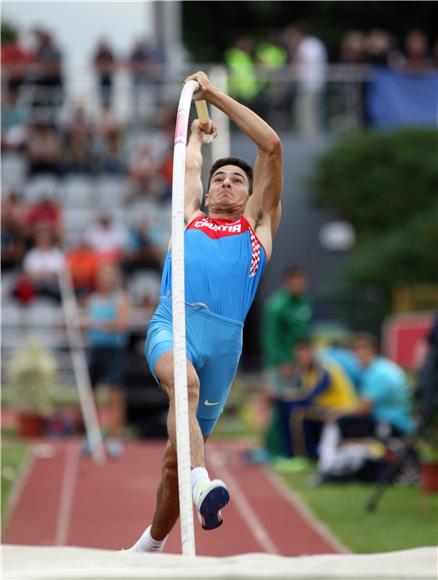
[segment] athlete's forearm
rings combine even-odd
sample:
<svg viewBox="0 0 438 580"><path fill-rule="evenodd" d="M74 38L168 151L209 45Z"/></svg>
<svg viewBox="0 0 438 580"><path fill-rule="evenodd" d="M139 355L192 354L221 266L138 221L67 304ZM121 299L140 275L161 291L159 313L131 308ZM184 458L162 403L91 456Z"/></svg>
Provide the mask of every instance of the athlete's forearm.
<svg viewBox="0 0 438 580"><path fill-rule="evenodd" d="M280 140L276 132L262 119L252 110L238 102L215 87L214 87L205 95L208 102L215 106L225 113L257 146L260 151L270 152L279 145Z"/></svg>
<svg viewBox="0 0 438 580"><path fill-rule="evenodd" d="M189 140L186 149L185 174L185 194L184 199L186 223L190 218L194 212L200 209L202 194L202 183L201 179L203 162L202 149L203 142L201 133L195 127L191 132Z"/></svg>
<svg viewBox="0 0 438 580"><path fill-rule="evenodd" d="M197 171L199 171L200 176L201 175L203 163L202 149L203 143L201 134L195 133L191 133L186 149L186 169Z"/></svg>
<svg viewBox="0 0 438 580"><path fill-rule="evenodd" d="M254 112L248 108L227 95L212 84L207 75L203 71L199 71L186 78L185 82L195 80L199 86L197 93L197 98L204 99L221 110L256 144L260 152L278 155L281 155L281 142L276 132Z"/></svg>

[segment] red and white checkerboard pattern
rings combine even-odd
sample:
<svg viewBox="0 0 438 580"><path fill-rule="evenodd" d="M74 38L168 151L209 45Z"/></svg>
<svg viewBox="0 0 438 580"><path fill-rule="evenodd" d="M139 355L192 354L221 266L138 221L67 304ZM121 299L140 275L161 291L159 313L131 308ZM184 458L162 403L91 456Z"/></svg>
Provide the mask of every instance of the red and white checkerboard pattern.
<svg viewBox="0 0 438 580"><path fill-rule="evenodd" d="M252 258L250 270L250 277L254 277L256 274L260 264L260 244L255 235L252 229L250 229L250 238L252 249Z"/></svg>

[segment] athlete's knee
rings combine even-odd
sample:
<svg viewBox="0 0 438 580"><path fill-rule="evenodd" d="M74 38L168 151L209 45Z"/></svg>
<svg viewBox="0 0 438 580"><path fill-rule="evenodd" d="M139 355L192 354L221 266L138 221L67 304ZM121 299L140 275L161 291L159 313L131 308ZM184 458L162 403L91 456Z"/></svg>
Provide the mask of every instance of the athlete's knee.
<svg viewBox="0 0 438 580"><path fill-rule="evenodd" d="M155 374L161 386L170 394L169 391L173 390L174 384L174 375L173 356L173 352L167 352L160 356L155 364Z"/></svg>
<svg viewBox="0 0 438 580"><path fill-rule="evenodd" d="M198 403L199 398L200 382L195 370L193 367L189 366L187 376L187 384L188 402L191 407L195 407ZM172 373L172 377L167 377L160 382L161 386L166 392L169 398L170 403L171 407L174 403L175 397L175 386Z"/></svg>

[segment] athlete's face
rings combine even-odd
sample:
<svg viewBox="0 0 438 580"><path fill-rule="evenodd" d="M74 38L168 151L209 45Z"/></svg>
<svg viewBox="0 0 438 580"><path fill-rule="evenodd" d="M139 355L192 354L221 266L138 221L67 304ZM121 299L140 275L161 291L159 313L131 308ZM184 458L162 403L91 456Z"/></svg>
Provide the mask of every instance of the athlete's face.
<svg viewBox="0 0 438 580"><path fill-rule="evenodd" d="M369 366L376 356L371 346L365 341L357 340L353 347L353 348L360 365L365 368Z"/></svg>
<svg viewBox="0 0 438 580"><path fill-rule="evenodd" d="M216 170L211 179L210 184L210 188L205 200L206 205L211 210L219 211L224 210L228 211L231 209L236 210L241 207L243 211L249 196L249 182L245 173L240 167L233 165L224 165Z"/></svg>

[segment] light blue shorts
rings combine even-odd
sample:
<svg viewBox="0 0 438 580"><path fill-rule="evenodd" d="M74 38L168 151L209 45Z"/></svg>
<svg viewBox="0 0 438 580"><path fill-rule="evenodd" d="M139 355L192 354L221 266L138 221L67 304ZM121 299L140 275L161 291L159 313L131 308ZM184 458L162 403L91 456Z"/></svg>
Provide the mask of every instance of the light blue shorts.
<svg viewBox="0 0 438 580"><path fill-rule="evenodd" d="M187 356L195 368L200 381L200 392L197 416L203 435L208 435L212 430L222 412L230 391L231 386L236 374L242 348L243 323L210 312L204 304L186 305L186 342ZM145 352L148 363L152 373L158 382L155 372L155 366L160 356L169 351L173 350L173 339L171 298L162 296L158 306L148 325Z"/></svg>

